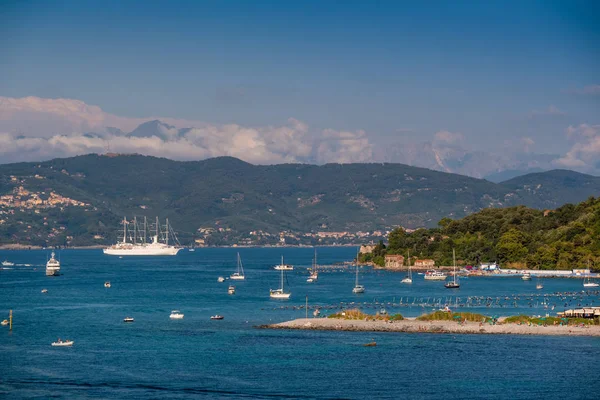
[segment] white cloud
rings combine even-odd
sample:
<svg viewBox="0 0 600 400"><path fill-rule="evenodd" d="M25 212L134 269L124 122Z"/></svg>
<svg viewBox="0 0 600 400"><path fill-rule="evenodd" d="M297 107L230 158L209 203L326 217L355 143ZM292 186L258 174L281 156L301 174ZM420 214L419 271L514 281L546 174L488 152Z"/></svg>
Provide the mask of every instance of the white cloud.
<svg viewBox="0 0 600 400"><path fill-rule="evenodd" d="M290 162L312 163L372 161L372 146L364 131L351 132L328 129L318 132L311 131L308 125L291 117L283 126L247 127L235 124L217 125L204 122L154 117L141 119L121 117L106 113L96 106L90 106L78 100L62 99L42 99L35 97L16 99L0 97L0 133L0 151L0 162L30 161L92 153L101 153L110 148L111 152L136 153L165 157L180 160L195 160L219 156L233 156L252 163L265 164ZM106 131L106 127L116 127L128 133L139 125L155 118L167 123L152 123L133 137ZM102 135L89 137L85 132L97 132Z"/></svg>
<svg viewBox="0 0 600 400"><path fill-rule="evenodd" d="M562 157L554 161L554 165L561 167L574 168L593 171L597 168L598 163L600 163L600 125L581 124L578 126L569 126L566 131L568 137L574 142L570 150Z"/></svg>
<svg viewBox="0 0 600 400"><path fill-rule="evenodd" d="M546 108L547 109L541 110L534 110L529 113L528 116L531 119L545 117L562 117L567 115L567 113L562 111L555 106L551 105Z"/></svg>
<svg viewBox="0 0 600 400"><path fill-rule="evenodd" d="M600 84L591 84L579 89L574 89L574 93L582 95L600 95Z"/></svg>

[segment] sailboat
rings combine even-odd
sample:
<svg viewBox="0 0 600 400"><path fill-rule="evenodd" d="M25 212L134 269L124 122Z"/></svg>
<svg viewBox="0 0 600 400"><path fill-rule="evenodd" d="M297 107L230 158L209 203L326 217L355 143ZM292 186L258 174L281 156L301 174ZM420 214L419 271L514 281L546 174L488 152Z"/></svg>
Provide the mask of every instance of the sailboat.
<svg viewBox="0 0 600 400"><path fill-rule="evenodd" d="M276 299L287 299L291 296L291 292L287 292L287 294L284 290L284 270L281 270L281 287L278 289L270 289L270 297Z"/></svg>
<svg viewBox="0 0 600 400"><path fill-rule="evenodd" d="M591 281L591 274L588 274L586 278L584 280L583 287L596 287L600 286L597 282ZM588 261L588 271L589 269L589 259Z"/></svg>
<svg viewBox="0 0 600 400"><path fill-rule="evenodd" d="M365 288L363 285L359 285L358 281L358 277L359 267L358 260L357 258L356 269L356 273L355 286L352 291L356 294L360 294L365 292Z"/></svg>
<svg viewBox="0 0 600 400"><path fill-rule="evenodd" d="M408 252L408 273L404 279L402 279L401 283L412 284L412 275L410 263L410 252Z"/></svg>
<svg viewBox="0 0 600 400"><path fill-rule="evenodd" d="M236 272L230 275L230 279L235 280L245 280L245 277L242 263L241 258L238 251L237 256L237 268Z"/></svg>
<svg viewBox="0 0 600 400"><path fill-rule="evenodd" d="M316 282L314 281L318 280L317 261L317 255L316 250L315 248L315 253L313 261L313 266L311 270L311 273L308 279L307 278L307 282Z"/></svg>
<svg viewBox="0 0 600 400"><path fill-rule="evenodd" d="M455 255L455 251L453 248L453 263L454 267L453 280L449 282L447 282L444 286L449 289L453 289L461 287L460 286L460 285L456 278L456 266Z"/></svg>
<svg viewBox="0 0 600 400"><path fill-rule="evenodd" d="M536 280L536 289L541 290L539 289L543 289L543 285L541 279L539 275L537 275Z"/></svg>

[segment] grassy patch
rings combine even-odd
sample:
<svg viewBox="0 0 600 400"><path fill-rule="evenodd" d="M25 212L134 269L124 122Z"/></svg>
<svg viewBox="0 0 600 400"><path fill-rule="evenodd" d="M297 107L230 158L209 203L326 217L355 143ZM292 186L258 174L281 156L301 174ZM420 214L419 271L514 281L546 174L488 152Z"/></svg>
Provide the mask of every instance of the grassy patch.
<svg viewBox="0 0 600 400"><path fill-rule="evenodd" d="M405 319L401 314L388 315L375 315L367 314L358 309L351 309L349 310L345 310L328 316L328 318L342 319L349 320L372 320L393 321L397 321Z"/></svg>
<svg viewBox="0 0 600 400"><path fill-rule="evenodd" d="M442 321L446 320L453 321L463 321L465 320L473 322L489 322L492 318L481 314L465 312L456 313L450 312L440 311L436 311L429 314L425 314L418 317L415 319L422 321Z"/></svg>

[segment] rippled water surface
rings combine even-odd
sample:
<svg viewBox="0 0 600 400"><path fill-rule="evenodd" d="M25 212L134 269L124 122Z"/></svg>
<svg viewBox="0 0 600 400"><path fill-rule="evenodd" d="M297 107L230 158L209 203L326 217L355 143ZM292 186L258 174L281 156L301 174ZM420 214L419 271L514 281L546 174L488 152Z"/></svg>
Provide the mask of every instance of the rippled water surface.
<svg viewBox="0 0 600 400"><path fill-rule="evenodd" d="M383 308L412 317L431 310L436 303L462 304L466 310L494 315L554 313L564 308L587 304L600 305L597 293L582 293L582 281L573 279L545 279L542 291L535 289L536 281L524 282L517 278L463 278L460 290L450 293L441 282L426 282L415 273L413 286L399 284L404 274L362 269L360 278L368 293L353 296L354 270L332 268L322 271L318 283L306 283L313 249L199 249L167 258L116 258L103 255L100 250L70 250L61 252L62 276L44 276L45 251L0 251L0 260L10 260L17 265L0 271L0 317L7 318L9 308L14 314L13 331L0 327L0 397L11 398L301 398L442 398L446 399L519 398L599 398L595 382L600 364L600 338L292 331L256 330L256 325L303 317L306 295L310 306L321 305L328 313L341 306L350 307L360 304L369 313ZM293 295L289 301L269 300L268 290L279 285L279 273L272 269L282 255L297 268L286 277ZM236 251L240 251L248 280L236 283L237 294L227 295L228 282L218 283L217 276L227 276L235 270ZM352 259L356 248L318 248L319 261L324 265ZM54 348L49 345L58 337L76 340L73 348ZM186 314L183 320L169 320L169 313L176 308ZM216 322L208 318L217 313L226 317ZM124 316L135 317L135 323L122 323ZM377 347L361 346L375 339ZM110 289L102 287L105 280L113 283Z"/></svg>

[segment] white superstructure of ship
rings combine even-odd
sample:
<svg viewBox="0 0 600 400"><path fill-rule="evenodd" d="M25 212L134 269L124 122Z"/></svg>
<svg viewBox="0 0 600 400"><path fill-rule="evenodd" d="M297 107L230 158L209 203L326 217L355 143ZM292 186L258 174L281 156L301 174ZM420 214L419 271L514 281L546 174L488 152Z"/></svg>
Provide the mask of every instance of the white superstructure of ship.
<svg viewBox="0 0 600 400"><path fill-rule="evenodd" d="M51 258L47 261L46 268L46 276L56 276L60 275L60 261L59 261L55 258L55 254L53 251L51 254Z"/></svg>
<svg viewBox="0 0 600 400"><path fill-rule="evenodd" d="M121 241L107 248L103 249L104 254L119 256L175 256L182 248L178 241L174 232L167 219L163 230L157 217L153 236L151 236L151 241L147 241L147 223L145 217L143 225L139 226L137 222L137 218L134 217L133 221L128 222L126 218L123 219L123 236ZM134 225L128 230L128 224ZM170 243L175 243L175 245L169 243L169 238L172 238Z"/></svg>

